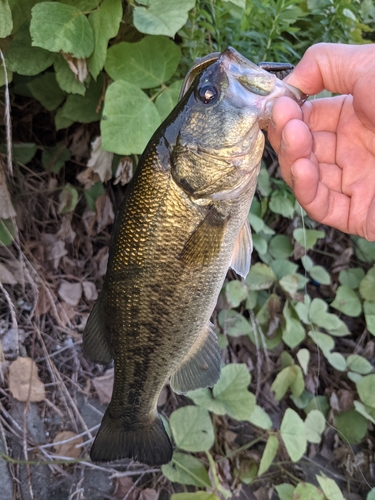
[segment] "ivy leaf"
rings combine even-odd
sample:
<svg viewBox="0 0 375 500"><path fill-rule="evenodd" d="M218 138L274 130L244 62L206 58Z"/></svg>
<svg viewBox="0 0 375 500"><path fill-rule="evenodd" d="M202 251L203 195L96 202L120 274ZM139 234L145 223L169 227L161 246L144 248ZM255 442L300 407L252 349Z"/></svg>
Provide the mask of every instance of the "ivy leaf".
<svg viewBox="0 0 375 500"><path fill-rule="evenodd" d="M136 154L141 154L145 148L151 136L160 123L160 118L154 103L149 99L145 93L135 86L124 81L119 80L110 85L107 91L101 124L102 140L102 146L104 150L110 151L121 155Z"/></svg>
<svg viewBox="0 0 375 500"><path fill-rule="evenodd" d="M211 390L207 388L202 388L204 389L199 389L188 392L188 397L193 400L196 405L201 406L217 415L225 415L226 411L224 404L220 401L214 398Z"/></svg>
<svg viewBox="0 0 375 500"><path fill-rule="evenodd" d="M0 218L0 249L2 245L3 246L10 246L13 241L15 234L15 229L11 219L4 219Z"/></svg>
<svg viewBox="0 0 375 500"><path fill-rule="evenodd" d="M331 304L331 308L332 307L347 315L351 317L357 317L362 313L362 308L360 300L356 292L344 284L338 287L335 299Z"/></svg>
<svg viewBox="0 0 375 500"><path fill-rule="evenodd" d="M365 301L363 305L367 328L370 333L375 336L375 301Z"/></svg>
<svg viewBox="0 0 375 500"><path fill-rule="evenodd" d="M195 7L195 0L140 0L139 3L143 5L135 7L133 17L135 27L142 33L153 35L164 35L172 37L184 26L188 18L188 11Z"/></svg>
<svg viewBox="0 0 375 500"><path fill-rule="evenodd" d="M304 423L297 413L293 409L288 408L285 413L280 428L280 434L283 440L288 453L293 462L297 462L302 456L305 453L307 444L306 431Z"/></svg>
<svg viewBox="0 0 375 500"><path fill-rule="evenodd" d="M311 410L307 415L305 422L306 432L306 437L309 442L319 444L321 441L321 435L325 429L325 418L321 411L317 410Z"/></svg>
<svg viewBox="0 0 375 500"><path fill-rule="evenodd" d="M18 162L24 165L25 165L31 161L35 155L38 149L35 143L14 143L13 146L13 153L14 157L17 161Z"/></svg>
<svg viewBox="0 0 375 500"><path fill-rule="evenodd" d="M34 79L26 85L31 92L34 98L38 100L48 111L53 111L61 104L65 97L65 93L61 90L56 80L56 77L54 73L46 73Z"/></svg>
<svg viewBox="0 0 375 500"><path fill-rule="evenodd" d="M0 0L0 38L6 38L12 33L13 25L12 13L9 5L8 0Z"/></svg>
<svg viewBox="0 0 375 500"><path fill-rule="evenodd" d="M272 212L283 215L283 216L288 218L292 218L294 214L295 200L294 196L290 193L285 190L278 189L273 191L270 198L269 207Z"/></svg>
<svg viewBox="0 0 375 500"><path fill-rule="evenodd" d="M365 376L358 380L356 384L358 393L361 400L364 404L372 408L375 408L375 393L374 389L375 379L375 374L371 374L366 376Z"/></svg>
<svg viewBox="0 0 375 500"><path fill-rule="evenodd" d="M316 244L317 240L323 238L326 234L322 231L302 228L298 228L293 231L293 236L296 241L303 247L307 250L312 248Z"/></svg>
<svg viewBox="0 0 375 500"><path fill-rule="evenodd" d="M174 452L171 462L162 466L162 471L165 477L166 477L172 482L176 482L182 484L191 485L201 487L210 487L211 483L209 479L208 473L203 463L198 459L190 455L178 452Z"/></svg>
<svg viewBox="0 0 375 500"><path fill-rule="evenodd" d="M286 483L284 483L279 485L275 485L275 489L279 497L279 500L294 500L294 489L295 489L293 485Z"/></svg>
<svg viewBox="0 0 375 500"><path fill-rule="evenodd" d="M254 409L251 414L247 421L260 428L267 430L271 429L273 424L271 419L267 413L258 405L255 405Z"/></svg>
<svg viewBox="0 0 375 500"><path fill-rule="evenodd" d="M208 451L214 443L214 432L211 420L208 411L202 407L192 406L187 406L178 409L173 412L170 417L170 424L175 442L178 447L184 450L193 452Z"/></svg>
<svg viewBox="0 0 375 500"><path fill-rule="evenodd" d="M181 54L179 47L169 39L161 36L146 36L140 42L134 43L122 42L111 47L108 52L105 64L105 68L107 72L113 80L123 80L140 88L145 89L156 87L160 85L172 77L176 70L180 60Z"/></svg>
<svg viewBox="0 0 375 500"><path fill-rule="evenodd" d="M359 444L365 436L367 432L367 420L364 416L353 409L338 414L334 416L335 422L335 426L338 432L342 434L347 441L351 444Z"/></svg>
<svg viewBox="0 0 375 500"><path fill-rule="evenodd" d="M116 37L118 33L123 12L121 0L103 0L95 11L90 14L88 18L90 24L94 35L94 50L88 60L88 68L95 80L102 69L103 69L107 53L108 41L112 38Z"/></svg>
<svg viewBox="0 0 375 500"><path fill-rule="evenodd" d="M279 442L277 436L271 434L268 438L260 463L259 467L258 476L260 476L269 469L273 461L273 460L277 453L279 446Z"/></svg>
<svg viewBox="0 0 375 500"><path fill-rule="evenodd" d="M357 412L364 416L365 418L374 424L375 424L375 409L367 406L363 404L359 401L354 401L354 406Z"/></svg>
<svg viewBox="0 0 375 500"><path fill-rule="evenodd" d="M293 349L295 347L304 340L306 333L304 328L302 324L299 320L297 315L290 305L287 300L283 309L283 313L285 320L285 325L282 331L282 336L283 340L287 346Z"/></svg>
<svg viewBox="0 0 375 500"><path fill-rule="evenodd" d="M51 149L45 149L42 154L42 162L45 169L52 172L57 174L64 165L66 161L70 159L71 155L69 150L65 148L62 144L58 144L58 145Z"/></svg>
<svg viewBox="0 0 375 500"><path fill-rule="evenodd" d="M212 493L208 493L204 491L198 491L194 493L182 493L172 494L171 499L172 500L220 500L218 496Z"/></svg>
<svg viewBox="0 0 375 500"><path fill-rule="evenodd" d="M242 282L237 280L229 281L225 287L225 292L226 298L228 302L231 307L235 308L239 306L241 302L245 300L247 296L247 288L244 282Z"/></svg>
<svg viewBox="0 0 375 500"><path fill-rule="evenodd" d="M362 280L359 286L359 291L362 298L369 301L375 301L375 266L368 271L366 275Z"/></svg>
<svg viewBox="0 0 375 500"><path fill-rule="evenodd" d="M288 260L284 259L274 259L270 264L270 266L279 281L280 280L285 276L288 275L294 275L298 269L298 265L293 263Z"/></svg>
<svg viewBox="0 0 375 500"><path fill-rule="evenodd" d="M32 10L32 17L30 27L30 31L33 42L33 46L37 46L48 50L51 52L62 52L71 54L77 58L88 58L94 49L94 37L92 29L86 16L79 10L75 7L58 2L43 2L35 5Z"/></svg>
<svg viewBox="0 0 375 500"><path fill-rule="evenodd" d="M212 392L215 399L219 401L224 407L229 416L238 420L247 420L250 416L255 406L255 396L247 390L247 387L250 383L250 375L245 364L227 364L222 370L220 379L214 387Z"/></svg>
<svg viewBox="0 0 375 500"><path fill-rule="evenodd" d="M365 375L371 372L373 368L371 363L365 358L364 357L357 354L353 354L348 356L346 361L348 370L354 371L361 374Z"/></svg>
<svg viewBox="0 0 375 500"><path fill-rule="evenodd" d="M303 371L305 374L306 376L308 373L308 366L310 359L310 352L308 349L302 348L297 353L297 358L301 366Z"/></svg>
<svg viewBox="0 0 375 500"><path fill-rule="evenodd" d="M73 94L69 95L62 108L62 116L75 122L84 123L91 123L99 120L101 116L100 102L103 90L103 78L101 75L96 82L93 79L86 91L84 96Z"/></svg>
<svg viewBox="0 0 375 500"><path fill-rule="evenodd" d="M180 79L168 87L163 90L160 95L156 98L155 103L161 119L163 121L165 120L177 104L182 82Z"/></svg>
<svg viewBox="0 0 375 500"><path fill-rule="evenodd" d="M314 266L310 269L309 273L312 279L318 283L324 285L330 285L331 283L331 277L329 273L321 266Z"/></svg>
<svg viewBox="0 0 375 500"><path fill-rule="evenodd" d="M345 500L342 494L340 489L333 479L331 479L324 475L320 476L316 475L316 478L325 496L328 500Z"/></svg>
<svg viewBox="0 0 375 500"><path fill-rule="evenodd" d="M284 235L276 235L269 241L269 251L272 256L276 259L281 259L288 258L293 252L293 246L290 240L290 238Z"/></svg>
<svg viewBox="0 0 375 500"><path fill-rule="evenodd" d="M297 398L303 392L304 388L304 381L302 371L300 367L296 365L291 365L281 370L278 374L271 386L271 390L275 393L275 397L276 401L280 401L290 387L293 396Z"/></svg>
<svg viewBox="0 0 375 500"><path fill-rule="evenodd" d="M32 76L39 74L53 64L56 55L48 51L38 47L32 47L31 42L31 38L29 30L29 24L25 23L15 35L6 52L6 60L8 68L9 69L21 75Z"/></svg>
<svg viewBox="0 0 375 500"><path fill-rule="evenodd" d="M355 236L351 237L355 244L354 246L355 254L362 262L369 263L373 262L375 259L375 242L370 242L365 239Z"/></svg>
<svg viewBox="0 0 375 500"><path fill-rule="evenodd" d="M335 314L327 313L328 305L323 299L314 298L309 307L309 317L312 323L323 328L333 335L338 336L344 336L350 333L345 323L339 318Z"/></svg>
<svg viewBox="0 0 375 500"><path fill-rule="evenodd" d="M248 335L252 330L249 322L241 314L236 311L224 309L219 312L218 319L219 324L223 329L225 334L234 337L238 337L242 335Z"/></svg>
<svg viewBox="0 0 375 500"><path fill-rule="evenodd" d="M276 277L273 272L271 268L265 264L261 263L257 263L251 267L245 281L249 286L250 290L259 290L268 289L276 281Z"/></svg>
<svg viewBox="0 0 375 500"><path fill-rule="evenodd" d="M75 208L78 202L79 197L77 189L75 187L68 183L60 193L60 198L59 213L63 214L68 213L74 211Z"/></svg>
<svg viewBox="0 0 375 500"><path fill-rule="evenodd" d="M322 492L317 487L310 483L303 482L299 482L294 490L292 500L296 498L299 500L325 500L326 498Z"/></svg>
<svg viewBox="0 0 375 500"><path fill-rule="evenodd" d="M353 289L357 289L361 281L364 277L365 273L363 269L359 267L355 268L340 271L339 278L338 278L341 285L346 285Z"/></svg>
<svg viewBox="0 0 375 500"><path fill-rule="evenodd" d="M58 54L54 63L54 67L56 74L56 79L61 89L66 92L81 95L85 95L86 89L85 85L78 80L70 69L68 64L62 55Z"/></svg>

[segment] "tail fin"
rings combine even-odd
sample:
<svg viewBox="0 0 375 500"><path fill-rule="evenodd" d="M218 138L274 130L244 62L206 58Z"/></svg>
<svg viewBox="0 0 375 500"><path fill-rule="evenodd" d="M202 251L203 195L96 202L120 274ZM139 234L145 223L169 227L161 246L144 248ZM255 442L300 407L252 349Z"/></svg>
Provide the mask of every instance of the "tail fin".
<svg viewBox="0 0 375 500"><path fill-rule="evenodd" d="M141 463L153 466L158 466L170 462L173 453L172 446L159 415L156 416L154 421L147 427L131 428L127 428L120 419L111 418L108 409L105 414L100 428L91 449L90 456L93 462L105 462L118 460L124 458L131 458Z"/></svg>

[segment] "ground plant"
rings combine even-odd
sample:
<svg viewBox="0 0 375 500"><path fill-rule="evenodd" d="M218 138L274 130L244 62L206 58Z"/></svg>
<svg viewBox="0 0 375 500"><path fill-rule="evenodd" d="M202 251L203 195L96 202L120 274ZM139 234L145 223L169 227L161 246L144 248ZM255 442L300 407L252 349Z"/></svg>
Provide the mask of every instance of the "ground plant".
<svg viewBox="0 0 375 500"><path fill-rule="evenodd" d="M212 320L222 349L222 379L211 389L200 389L179 397L166 386L159 399L159 410L176 449L171 462L157 469L127 461L101 466L92 464L87 455L113 385L113 368L89 364L82 356L82 330L103 283L114 216L148 139L175 106L184 76L196 58L232 46L252 61L277 61L297 63L308 46L316 42L375 43L375 9L372 0L67 0L54 1L0 0L0 106L3 118L0 145L0 464L4 498L43 499L54 498L212 500L238 498L301 500L375 499L374 440L375 412L375 244L317 224L305 214L280 176L277 159L270 146L266 146L256 194L249 215L254 247L250 272L245 281L229 271Z"/></svg>

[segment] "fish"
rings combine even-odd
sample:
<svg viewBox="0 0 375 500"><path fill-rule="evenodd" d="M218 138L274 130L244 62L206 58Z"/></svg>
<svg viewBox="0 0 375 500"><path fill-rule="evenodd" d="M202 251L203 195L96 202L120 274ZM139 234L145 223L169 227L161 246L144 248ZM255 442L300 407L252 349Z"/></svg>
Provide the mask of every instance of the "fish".
<svg viewBox="0 0 375 500"><path fill-rule="evenodd" d="M179 103L154 134L147 145L128 188L115 220L106 275L102 289L88 319L83 335L83 354L88 360L106 365L114 359L114 384L112 397L89 454L93 462L107 462L128 458L154 467L167 463L172 459L173 448L157 409L158 396L169 379L171 388L181 395L198 388L211 387L219 380L221 364L220 348L210 320L229 267L244 278L249 271L252 247L251 233L247 218L256 186L265 140L261 129L267 126L275 99L286 94L298 102L303 102L304 95L246 59L234 49L230 47L221 53L208 58L189 72Z"/></svg>

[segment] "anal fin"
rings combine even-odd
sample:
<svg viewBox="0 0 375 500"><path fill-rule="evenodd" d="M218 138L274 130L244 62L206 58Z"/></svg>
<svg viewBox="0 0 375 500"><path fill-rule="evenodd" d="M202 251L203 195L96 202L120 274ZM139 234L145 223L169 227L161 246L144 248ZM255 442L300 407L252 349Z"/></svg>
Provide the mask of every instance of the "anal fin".
<svg viewBox="0 0 375 500"><path fill-rule="evenodd" d="M251 232L248 220L246 220L237 238L230 266L234 271L245 279L250 269L251 259L251 254L253 249Z"/></svg>
<svg viewBox="0 0 375 500"><path fill-rule="evenodd" d="M177 393L183 393L200 388L211 387L219 380L220 376L221 360L220 349L217 341L217 337L210 322L190 350L180 366L172 375L170 382L172 389Z"/></svg>
<svg viewBox="0 0 375 500"><path fill-rule="evenodd" d="M94 362L102 364L107 364L112 361L113 357L110 347L106 338L105 337L105 328L101 309L100 294L93 308L87 321L87 323L83 333L83 353L86 358Z"/></svg>

